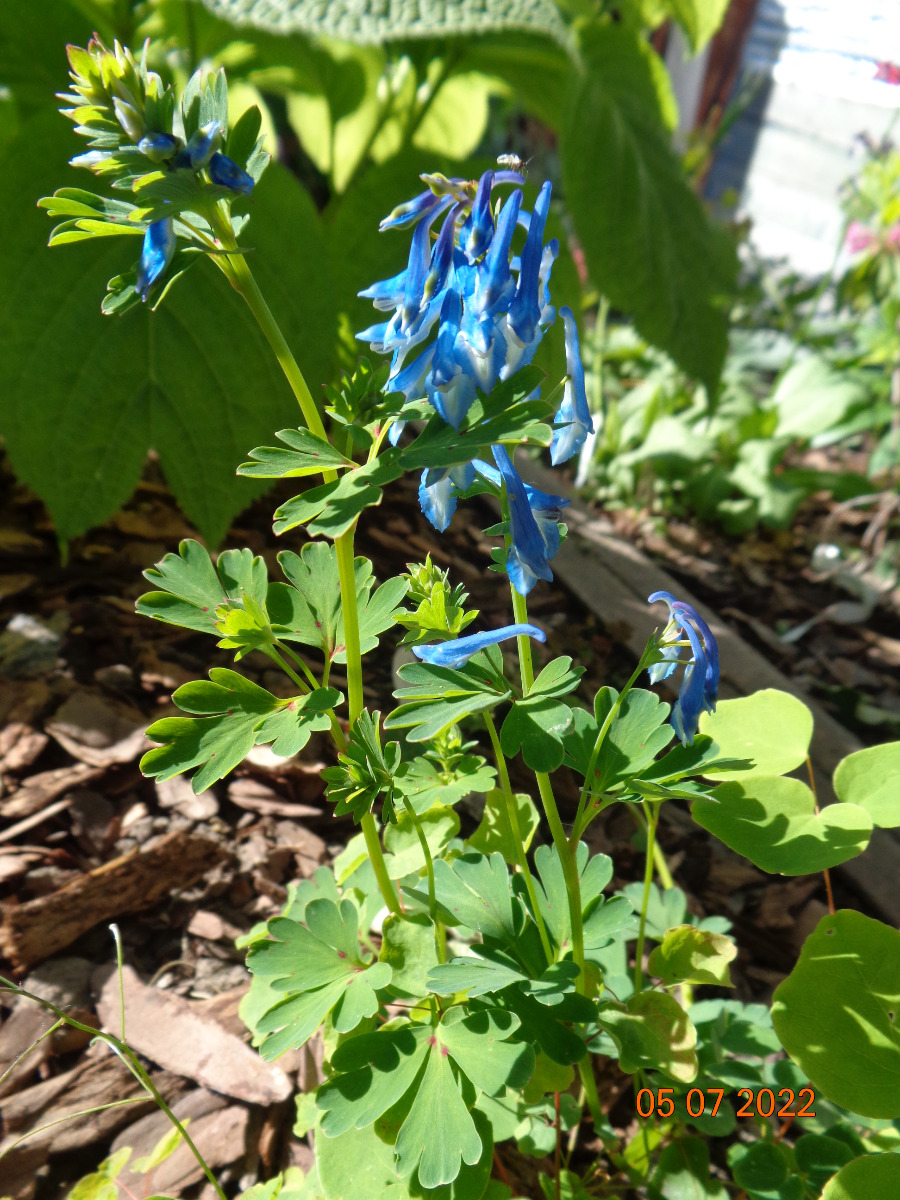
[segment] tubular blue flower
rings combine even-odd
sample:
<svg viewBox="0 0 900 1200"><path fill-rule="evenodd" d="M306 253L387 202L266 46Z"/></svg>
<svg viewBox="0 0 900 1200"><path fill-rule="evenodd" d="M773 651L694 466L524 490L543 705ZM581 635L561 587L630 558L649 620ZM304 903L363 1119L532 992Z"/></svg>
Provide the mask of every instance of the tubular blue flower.
<svg viewBox="0 0 900 1200"><path fill-rule="evenodd" d="M679 695L672 712L670 722L684 745L692 744L702 710L715 711L720 672L717 643L708 625L693 606L678 600L667 591L657 591L648 598L648 603L665 601L669 609L669 621L660 639L660 647L666 661L653 665L649 670L651 682L655 683L670 676L680 664L685 668ZM685 646L686 635L689 654L683 661L679 656L679 650Z"/></svg>
<svg viewBox="0 0 900 1200"><path fill-rule="evenodd" d="M480 178L476 195L470 215L463 228L460 239L460 246L469 264L475 263L488 249L494 234L494 227L491 212L491 197L494 175L492 170L483 173Z"/></svg>
<svg viewBox="0 0 900 1200"><path fill-rule="evenodd" d="M153 162L158 163L172 158L178 150L178 139L168 133L148 133L138 143L138 150Z"/></svg>
<svg viewBox="0 0 900 1200"><path fill-rule="evenodd" d="M150 224L145 233L142 251L137 269L136 291L145 302L149 289L163 273L171 261L175 251L177 241L174 230L174 222L170 216Z"/></svg>
<svg viewBox="0 0 900 1200"><path fill-rule="evenodd" d="M558 310L565 324L565 338L567 369L567 378L564 389L564 397L555 417L555 428L551 449L551 460L554 466L565 462L581 449L589 433L593 433L593 423L586 396L584 372L580 355L577 327L573 313L567 306Z"/></svg>
<svg viewBox="0 0 900 1200"><path fill-rule="evenodd" d="M550 203L551 185L548 180L542 187L529 222L526 244L521 257L521 267L515 295L509 307L509 325L516 338L523 344L529 344L534 338L541 316L540 295L540 274L543 256L543 234Z"/></svg>
<svg viewBox="0 0 900 1200"><path fill-rule="evenodd" d="M250 195L254 187L255 182L252 176L237 165L232 159L218 152L213 154L209 161L208 168L210 179L214 183L245 195Z"/></svg>
<svg viewBox="0 0 900 1200"><path fill-rule="evenodd" d="M413 653L423 661L433 665L455 668L461 667L476 653L499 642L518 636L530 636L541 643L546 642L546 634L536 626L529 624L514 624L494 630L475 634L442 643L412 646Z"/></svg>
<svg viewBox="0 0 900 1200"><path fill-rule="evenodd" d="M558 551L559 539L557 523L560 509L569 503L564 498L547 495L532 488L527 491L504 446L494 446L493 454L506 488L509 505L509 530L512 543L507 554L507 572L514 587L520 595L527 595L539 578L550 582L554 576L548 562ZM531 507L534 502L536 511Z"/></svg>
<svg viewBox="0 0 900 1200"><path fill-rule="evenodd" d="M422 472L418 493L420 504L423 513L432 525L440 532L444 532L449 525L456 510L458 493L466 490L474 482L475 470L471 463L447 468L429 468Z"/></svg>

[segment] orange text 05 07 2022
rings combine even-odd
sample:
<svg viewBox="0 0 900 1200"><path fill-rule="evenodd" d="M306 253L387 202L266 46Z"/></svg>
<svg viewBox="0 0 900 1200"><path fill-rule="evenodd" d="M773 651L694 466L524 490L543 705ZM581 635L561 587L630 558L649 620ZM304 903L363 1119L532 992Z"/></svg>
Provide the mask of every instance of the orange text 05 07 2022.
<svg viewBox="0 0 900 1200"><path fill-rule="evenodd" d="M702 1090L698 1088L676 1095L674 1088L643 1088L636 1095L636 1108L638 1116L647 1119L654 1115L663 1118L679 1115L697 1118L703 1115L715 1117L725 1095L725 1089L709 1088ZM736 1112L736 1117L777 1117L783 1120L815 1116L813 1106L815 1098L812 1088L804 1088L795 1093L793 1089L783 1088L776 1092L768 1088L753 1089L744 1088L737 1091L736 1098L741 1101Z"/></svg>

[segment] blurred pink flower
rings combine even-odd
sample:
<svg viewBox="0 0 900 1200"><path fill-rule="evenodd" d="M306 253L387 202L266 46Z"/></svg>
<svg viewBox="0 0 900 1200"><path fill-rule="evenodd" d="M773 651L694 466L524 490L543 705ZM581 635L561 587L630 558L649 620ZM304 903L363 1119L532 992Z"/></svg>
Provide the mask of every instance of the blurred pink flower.
<svg viewBox="0 0 900 1200"><path fill-rule="evenodd" d="M851 254L859 253L869 248L876 239L876 235L865 225L854 220L848 227L845 242L846 247Z"/></svg>

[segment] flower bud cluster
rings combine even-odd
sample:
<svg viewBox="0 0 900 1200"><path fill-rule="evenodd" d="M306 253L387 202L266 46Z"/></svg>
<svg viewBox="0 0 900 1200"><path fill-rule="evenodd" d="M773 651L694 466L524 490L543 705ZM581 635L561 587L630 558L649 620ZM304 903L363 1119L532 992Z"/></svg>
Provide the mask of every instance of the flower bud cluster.
<svg viewBox="0 0 900 1200"><path fill-rule="evenodd" d="M186 137L184 115L178 109L173 91L146 63L147 44L138 63L129 49L115 42L111 50L95 35L86 48L67 46L73 90L58 97L69 105L60 111L76 123L76 132L89 139L90 150L71 159L71 165L89 169L97 176L109 179L114 188L137 190L149 175L164 178L166 174L182 171L194 173L208 186L249 196L254 186L253 177L219 149L226 131L221 120L210 120ZM177 242L173 217L161 217L147 224L141 258L137 270L136 292L145 300L150 287L162 275L174 255Z"/></svg>

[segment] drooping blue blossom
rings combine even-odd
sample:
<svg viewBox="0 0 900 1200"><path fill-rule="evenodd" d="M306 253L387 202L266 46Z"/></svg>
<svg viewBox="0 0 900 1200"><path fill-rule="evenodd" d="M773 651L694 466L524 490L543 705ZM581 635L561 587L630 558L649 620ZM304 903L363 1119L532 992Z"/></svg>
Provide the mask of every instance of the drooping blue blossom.
<svg viewBox="0 0 900 1200"><path fill-rule="evenodd" d="M474 482L475 468L471 463L447 468L429 468L423 471L419 487L419 500L422 511L433 526L440 532L444 532L448 527L457 507L458 494L466 490Z"/></svg>
<svg viewBox="0 0 900 1200"><path fill-rule="evenodd" d="M422 660L432 665L456 668L463 666L474 654L488 647L517 636L530 636L541 643L546 642L546 634L534 625L522 623L510 625L494 630L470 635L441 643L411 646L413 653Z"/></svg>
<svg viewBox="0 0 900 1200"><path fill-rule="evenodd" d="M231 159L217 151L211 157L208 164L209 177L214 183L245 195L249 195L253 189L255 181L252 176L241 168Z"/></svg>
<svg viewBox="0 0 900 1200"><path fill-rule="evenodd" d="M551 460L554 466L565 462L579 452L594 427L586 396L584 372L580 354L577 327L572 311L567 307L561 307L558 311L564 322L566 334L565 340L567 367L567 378L564 387L564 397L555 418L555 427L551 450Z"/></svg>
<svg viewBox="0 0 900 1200"><path fill-rule="evenodd" d="M550 582L553 577L549 563L559 549L559 534L558 525L561 509L571 503L564 498L547 494L524 483L515 468L504 446L494 446L493 455L506 489L509 506L509 529L511 544L507 554L507 574L519 595L527 596L539 578Z"/></svg>
<svg viewBox="0 0 900 1200"><path fill-rule="evenodd" d="M657 591L648 598L648 603L665 601L669 609L669 621L660 638L660 647L666 661L651 666L648 671L652 683L656 683L670 676L680 664L685 668L678 697L669 720L684 745L692 744L702 711L715 712L719 680L719 661L717 643L708 625L693 606L678 600L667 591ZM684 647L690 653L682 660L679 652Z"/></svg>
<svg viewBox="0 0 900 1200"><path fill-rule="evenodd" d="M408 403L426 398L443 420L459 431L479 391L486 394L532 361L546 330L554 323L556 312L550 301L550 276L560 248L556 239L543 243L551 196L550 182L543 184L532 212L522 210L524 177L512 170L487 171L476 181L422 174L427 189L382 220L380 229L413 228L408 264L398 275L378 282L361 292L387 318L356 335L375 351L393 356L385 392L401 392ZM559 547L558 515L568 501L524 485L502 445L492 449L500 472L484 462L423 473L418 494L423 512L439 531L446 528L455 511L458 495L472 482L472 468L505 489L509 498L511 546L506 563L514 588L525 596L538 579L553 579L549 563ZM564 309L568 379L556 421L552 461L561 463L576 453L591 427L574 316ZM396 445L405 425L401 420L391 426L390 441ZM504 201L494 199L495 188L512 186ZM513 244L518 229L525 234L518 253Z"/></svg>
<svg viewBox="0 0 900 1200"><path fill-rule="evenodd" d="M163 273L174 255L176 244L173 219L169 217L150 223L145 233L142 251L137 269L136 291L145 302L149 289Z"/></svg>

